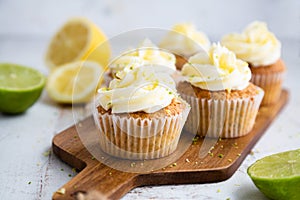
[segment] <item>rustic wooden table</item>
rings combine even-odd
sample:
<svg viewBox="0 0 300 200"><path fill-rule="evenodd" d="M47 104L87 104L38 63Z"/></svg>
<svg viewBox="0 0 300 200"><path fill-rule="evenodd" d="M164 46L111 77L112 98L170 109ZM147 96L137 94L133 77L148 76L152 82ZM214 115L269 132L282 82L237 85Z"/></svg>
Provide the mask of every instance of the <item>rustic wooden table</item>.
<svg viewBox="0 0 300 200"><path fill-rule="evenodd" d="M9 116L0 114L0 199L10 200L11 199L50 199L53 193L76 175L72 168L60 161L51 151L51 142L53 137L62 130L73 124L72 108L68 107L63 107L52 102L44 91L39 101L24 114L16 116ZM300 110L300 86L299 82L300 66L299 40L286 39L282 39L283 49L282 57L285 61L288 69L288 72L285 83L285 88L289 89L291 95L289 103L265 133L254 148L252 154L248 156L233 176L229 179L223 182L211 184L200 184L169 186L141 187L133 190L123 197L123 199L224 199L266 199L256 188L246 173L248 166L258 159L270 154L293 149L300 148L300 120L299 116ZM49 73L43 62L43 56L48 41L43 38L24 37L16 38L7 36L0 38L0 62L13 62L31 66L39 70L45 74Z"/></svg>

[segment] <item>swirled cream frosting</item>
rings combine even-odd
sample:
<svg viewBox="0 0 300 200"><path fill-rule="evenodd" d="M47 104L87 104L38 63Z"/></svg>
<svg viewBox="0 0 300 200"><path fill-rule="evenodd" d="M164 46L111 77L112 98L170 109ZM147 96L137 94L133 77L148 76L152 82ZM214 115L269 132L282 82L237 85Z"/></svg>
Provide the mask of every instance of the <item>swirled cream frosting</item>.
<svg viewBox="0 0 300 200"><path fill-rule="evenodd" d="M246 61L254 67L259 66L266 66L274 63L280 58L281 54L281 44L272 32L269 31L267 25L263 22L255 21L248 25L241 34L237 33L233 33L223 36L221 43L236 54L238 58Z"/></svg>
<svg viewBox="0 0 300 200"><path fill-rule="evenodd" d="M251 72L248 63L236 58L235 54L227 49L227 48L222 46L218 43L219 44L213 44L207 52L201 52L191 57L188 61L183 67L182 72L181 72L185 79L193 85L202 89L213 91L226 90L241 90L247 87L251 78Z"/></svg>
<svg viewBox="0 0 300 200"><path fill-rule="evenodd" d="M153 113L167 106L171 103L173 98L177 96L175 83L169 74L161 72L159 74L154 68L146 66L141 66L143 67L131 68L126 67L123 71L120 71L117 75L117 77L112 80L108 88L102 88L98 90L98 97L100 105L106 110L112 109L112 113L130 113L139 111L143 111L147 113Z"/></svg>
<svg viewBox="0 0 300 200"><path fill-rule="evenodd" d="M204 49L208 49L210 45L210 42L207 36L202 32L197 30L196 28L193 24L189 23L179 23L181 24L176 24L172 29L161 42L159 46L164 49L167 49L173 53L176 54L183 56L187 56L188 57Z"/></svg>
<svg viewBox="0 0 300 200"><path fill-rule="evenodd" d="M115 73L124 69L125 67L132 66L138 67L147 65L148 66L157 67L157 70L160 71L160 69L168 69L173 72L176 70L176 65L175 67L176 60L175 56L173 54L166 51L162 50L152 43L149 39L145 39L139 46L138 48L134 49L122 54L122 55L114 60L109 66L111 70Z"/></svg>

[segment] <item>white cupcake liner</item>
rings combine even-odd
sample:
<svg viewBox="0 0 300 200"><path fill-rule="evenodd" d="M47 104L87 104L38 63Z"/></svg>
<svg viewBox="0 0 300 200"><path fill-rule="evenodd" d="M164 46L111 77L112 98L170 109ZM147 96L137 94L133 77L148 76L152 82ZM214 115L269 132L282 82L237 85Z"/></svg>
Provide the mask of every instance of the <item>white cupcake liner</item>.
<svg viewBox="0 0 300 200"><path fill-rule="evenodd" d="M168 117L148 118L143 119L130 117L130 114L123 115L107 114L109 113L104 114L94 113L94 117L96 124L99 129L100 142L100 146L103 151L113 156L128 159L139 159L137 160L160 158L168 155L175 151L185 122L189 113L190 107L186 102L181 101L186 104L186 108L180 113L176 115Z"/></svg>
<svg viewBox="0 0 300 200"><path fill-rule="evenodd" d="M282 88L282 84L285 74L284 72L277 72L279 73L267 74L252 74L252 77L250 81L254 84L260 87L264 90L265 94L263 99L261 105L267 105L271 104L275 102L279 99L281 92Z"/></svg>
<svg viewBox="0 0 300 200"><path fill-rule="evenodd" d="M234 138L239 137L245 135L250 132L254 124L258 110L264 94L263 90L257 87L259 92L256 96L247 98L235 99L226 99L222 100L210 99L200 99L196 97L183 94L181 94L182 98L186 100L191 106L191 111L189 115L186 123L184 129L191 133L196 134L200 136L205 136L217 138L219 137L226 138Z"/></svg>

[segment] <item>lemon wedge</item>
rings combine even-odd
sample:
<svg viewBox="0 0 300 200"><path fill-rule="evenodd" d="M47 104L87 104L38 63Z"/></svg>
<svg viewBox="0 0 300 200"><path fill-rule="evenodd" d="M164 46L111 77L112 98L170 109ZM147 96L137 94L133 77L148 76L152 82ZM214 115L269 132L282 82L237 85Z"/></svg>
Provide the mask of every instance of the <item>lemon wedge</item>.
<svg viewBox="0 0 300 200"><path fill-rule="evenodd" d="M97 89L102 80L103 72L104 72L98 63L90 61L78 61L72 63L66 64L58 67L50 73L49 77L47 82L46 89L50 98L59 103L85 103L91 100Z"/></svg>
<svg viewBox="0 0 300 200"><path fill-rule="evenodd" d="M76 61L85 60L90 60L99 63L102 68L105 68L109 61L111 51L105 35L94 23L85 18L76 17L78 18L73 18L66 22L57 32L52 38L47 50L45 58L45 62L48 67L52 70L56 67L68 63Z"/></svg>

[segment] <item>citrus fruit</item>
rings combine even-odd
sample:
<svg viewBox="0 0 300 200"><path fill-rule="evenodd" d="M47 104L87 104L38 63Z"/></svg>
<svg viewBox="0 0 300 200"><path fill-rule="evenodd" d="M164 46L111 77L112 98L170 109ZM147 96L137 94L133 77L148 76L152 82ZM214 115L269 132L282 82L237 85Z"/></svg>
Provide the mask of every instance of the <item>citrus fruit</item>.
<svg viewBox="0 0 300 200"><path fill-rule="evenodd" d="M45 84L45 77L38 71L34 69L27 67L14 64L2 63L0 66L0 112L12 114L22 113L35 103L40 96L41 93Z"/></svg>
<svg viewBox="0 0 300 200"><path fill-rule="evenodd" d="M247 172L253 181L256 186L268 197L272 199L285 200L300 200L300 191L299 193L300 185L300 149L297 150L294 150L280 153L268 156L261 159L257 161L249 167Z"/></svg>
<svg viewBox="0 0 300 200"><path fill-rule="evenodd" d="M90 61L81 62L83 61L76 61L78 62L69 63L59 67L52 71L48 77L47 86L48 95L55 101L61 103L81 103L88 102L94 94L98 86L101 81L101 76L103 72L101 68L98 63Z"/></svg>
<svg viewBox="0 0 300 200"><path fill-rule="evenodd" d="M105 42L107 39L103 32L93 23L87 19L83 18L72 18L63 25L54 36L51 41L48 47L46 54L45 61L47 66L51 69L64 64L71 62L82 60L91 60L99 63L101 67L106 67L109 61L110 55L110 47L108 43L109 42Z"/></svg>

